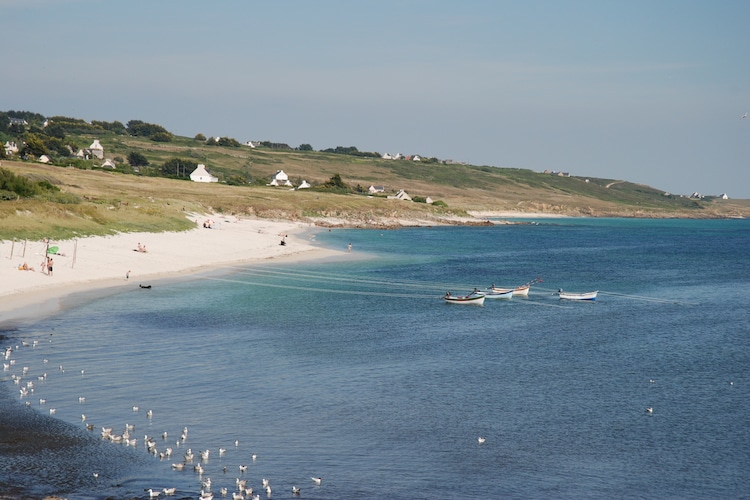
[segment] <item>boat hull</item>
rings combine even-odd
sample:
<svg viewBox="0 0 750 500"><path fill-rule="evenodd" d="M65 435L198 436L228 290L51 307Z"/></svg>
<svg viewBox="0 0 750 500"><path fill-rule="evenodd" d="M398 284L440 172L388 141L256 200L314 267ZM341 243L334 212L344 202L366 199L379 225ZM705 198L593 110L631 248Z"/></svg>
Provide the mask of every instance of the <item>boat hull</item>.
<svg viewBox="0 0 750 500"><path fill-rule="evenodd" d="M473 294L466 296L447 296L443 298L446 303L454 304L471 305L483 305L486 296L483 294Z"/></svg>
<svg viewBox="0 0 750 500"><path fill-rule="evenodd" d="M493 290L485 294L486 299L511 299L515 294L515 290L508 290L500 292Z"/></svg>
<svg viewBox="0 0 750 500"><path fill-rule="evenodd" d="M503 288L493 287L490 289L491 293L503 293L512 292L514 296L528 296L530 288L530 286L520 286L515 288Z"/></svg>
<svg viewBox="0 0 750 500"><path fill-rule="evenodd" d="M597 297L598 291L589 292L581 293L574 293L559 291L558 294L560 299L571 300L581 300L594 301Z"/></svg>

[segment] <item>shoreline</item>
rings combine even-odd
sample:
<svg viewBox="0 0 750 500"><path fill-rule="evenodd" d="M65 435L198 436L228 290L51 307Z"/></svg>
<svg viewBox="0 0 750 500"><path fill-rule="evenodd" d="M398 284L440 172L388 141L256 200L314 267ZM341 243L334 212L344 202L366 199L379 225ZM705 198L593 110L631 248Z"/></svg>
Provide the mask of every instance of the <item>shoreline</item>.
<svg viewBox="0 0 750 500"><path fill-rule="evenodd" d="M157 281L191 278L201 273L216 272L228 267L253 262L297 262L349 255L343 250L328 249L314 244L314 232L308 223L194 214L189 217L196 222L196 229L180 232L148 233L122 233L111 236L98 236L50 242L50 247L58 246L58 253L51 255L54 264L51 277L40 269L48 244L44 242L18 242L0 241L0 329L12 329L19 324L30 323L57 312L69 301L79 302L81 297L119 292L126 288ZM24 262L35 271L19 270ZM212 228L201 227L206 219L212 222ZM136 250L141 244L147 249L144 253Z"/></svg>

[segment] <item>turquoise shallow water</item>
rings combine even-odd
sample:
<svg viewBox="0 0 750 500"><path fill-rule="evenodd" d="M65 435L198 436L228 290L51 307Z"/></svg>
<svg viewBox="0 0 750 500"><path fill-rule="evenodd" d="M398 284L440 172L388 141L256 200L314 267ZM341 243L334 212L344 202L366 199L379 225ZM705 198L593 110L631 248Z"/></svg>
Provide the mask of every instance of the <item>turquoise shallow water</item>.
<svg viewBox="0 0 750 500"><path fill-rule="evenodd" d="M57 493L72 498L147 498L147 488L177 487L177 498L196 498L207 476L218 499L221 486L234 490L236 478L247 478L257 491L267 477L277 498L290 498L293 484L302 487L302 498L600 498L604 497L739 498L750 492L749 358L750 226L746 221L667 221L564 219L531 224L474 228L425 228L390 231L339 230L317 234L319 243L369 256L357 261L248 266L183 282L166 282L91 301L8 335L15 363L4 372L6 401L34 426L66 438L58 451L42 443L29 443L32 452L3 455L0 484L19 486L34 495ZM448 290L458 294L491 285L517 285L541 276L527 299L488 302L482 307L447 305L438 298ZM202 473L172 470L188 448L212 451ZM123 432L126 424L134 424L135 448L100 440L101 425ZM572 291L601 290L594 303L562 302L551 293L560 287ZM172 447L170 459L148 454L143 437L154 437L158 453ZM34 394L19 398L19 387L32 380ZM21 375L24 366L30 368L17 386L10 377ZM315 486L309 478L321 476L324 483ZM184 427L190 429L184 443L179 438Z"/></svg>

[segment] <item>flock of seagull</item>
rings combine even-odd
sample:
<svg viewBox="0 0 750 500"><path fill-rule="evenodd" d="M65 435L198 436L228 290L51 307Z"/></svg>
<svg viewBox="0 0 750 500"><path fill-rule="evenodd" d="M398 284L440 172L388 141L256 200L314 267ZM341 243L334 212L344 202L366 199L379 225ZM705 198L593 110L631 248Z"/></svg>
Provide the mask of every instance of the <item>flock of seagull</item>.
<svg viewBox="0 0 750 500"><path fill-rule="evenodd" d="M167 447L168 432L163 432L160 436L163 448L159 449L159 442L153 436L143 435L143 445L147 452L161 460L171 461L171 469L175 471L191 470L197 475L200 485L199 500L212 500L215 496L214 483L210 477L206 476L206 467L212 454L210 449L201 450L196 455L188 445L188 426L182 429L180 437ZM4 351L3 371L11 374L10 378L19 388L20 398L28 408L32 406L30 399L35 392L35 382L30 374L30 366L23 366L19 373L14 353L25 347L35 348L38 344L38 340L30 342L24 341L14 347L6 347ZM232 492L226 485L216 489L221 498L229 498L230 493L232 500L260 500L262 492L269 499L273 493L269 479L262 478L259 492L253 488L248 479L243 477L248 472L248 464L239 464L236 470L240 477L236 477ZM109 442L131 447L138 447L138 438L134 436L136 424L125 423L122 433L115 431L113 427L101 427L101 438ZM176 495L177 487L145 488L146 496L151 499ZM82 413L80 418L88 431L95 431L97 426L88 422L86 414ZM48 378L48 371L36 376L36 384L43 384ZM181 460L172 461L177 448L185 449ZM311 476L312 485L320 486L324 480L320 477ZM291 488L292 496L301 495L301 489L296 485ZM219 457L224 457L228 448L221 447L216 450ZM153 410L149 409L144 414L149 421L155 416ZM49 415L56 415L57 408L47 407ZM38 398L39 406L47 405L46 398ZM132 406L132 413L140 413L140 406ZM92 475L95 480L99 480L99 472L92 470ZM79 405L87 402L84 395L78 398ZM222 475L229 473L228 467L224 465L221 469ZM233 447L239 450L240 442L236 439ZM257 460L257 454L251 454L252 463ZM44 358L45 371L49 365L49 360ZM64 374L65 368L61 364L57 369ZM80 370L81 377L85 374L85 370Z"/></svg>

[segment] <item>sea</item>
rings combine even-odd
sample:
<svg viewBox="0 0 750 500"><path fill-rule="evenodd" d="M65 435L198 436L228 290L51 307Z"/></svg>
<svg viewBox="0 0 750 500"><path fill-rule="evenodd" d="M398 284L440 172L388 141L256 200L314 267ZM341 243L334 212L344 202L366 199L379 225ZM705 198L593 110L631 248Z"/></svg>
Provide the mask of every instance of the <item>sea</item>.
<svg viewBox="0 0 750 500"><path fill-rule="evenodd" d="M145 499L161 491L160 498L232 497L242 479L262 498L344 499L663 498L750 498L750 220L712 220L553 218L477 227L427 227L392 230L323 229L301 236L323 247L344 250L344 258L300 262L265 261L119 290L72 300L57 314L4 330L4 366L0 405L13 433L0 452L0 498ZM487 301L481 306L446 303L441 297L495 286L517 286L534 280L529 296ZM556 291L598 292L597 301L561 301ZM164 496L163 488L175 488L174 496Z"/></svg>

